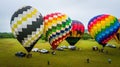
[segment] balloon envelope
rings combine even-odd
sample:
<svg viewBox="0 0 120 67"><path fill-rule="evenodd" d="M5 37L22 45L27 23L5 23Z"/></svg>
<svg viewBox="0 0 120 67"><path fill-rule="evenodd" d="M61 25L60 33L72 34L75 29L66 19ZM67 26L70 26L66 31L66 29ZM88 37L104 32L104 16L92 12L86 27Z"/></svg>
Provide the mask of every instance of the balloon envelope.
<svg viewBox="0 0 120 67"><path fill-rule="evenodd" d="M84 27L84 26L80 21L76 20L72 20L72 27L70 32L70 36L66 38L66 41L71 45L75 45L77 43L84 33L85 28Z"/></svg>
<svg viewBox="0 0 120 67"><path fill-rule="evenodd" d="M56 49L60 42L61 43L66 37L67 39L67 37L69 34L71 28L71 24L72 22L70 18L65 14L64 14L57 12L56 13L52 13L45 16L44 17L44 33L47 38L49 42L52 47L53 50Z"/></svg>
<svg viewBox="0 0 120 67"><path fill-rule="evenodd" d="M16 11L12 16L10 24L11 26L12 32L17 39L28 52L30 52L33 47L40 37L42 33L43 27L43 18L41 14L42 13L39 13L37 9L36 9L31 6L25 6L21 8Z"/></svg>
<svg viewBox="0 0 120 67"><path fill-rule="evenodd" d="M90 34L94 39L95 37L95 39L98 43L103 45L104 47L110 39L112 39L117 32L119 28L119 23L117 18L111 15L103 14L101 15L96 16L89 21L88 26L88 30Z"/></svg>
<svg viewBox="0 0 120 67"><path fill-rule="evenodd" d="M119 25L119 29L115 36L115 40L120 44L120 27ZM118 19L119 21L120 24L120 19Z"/></svg>

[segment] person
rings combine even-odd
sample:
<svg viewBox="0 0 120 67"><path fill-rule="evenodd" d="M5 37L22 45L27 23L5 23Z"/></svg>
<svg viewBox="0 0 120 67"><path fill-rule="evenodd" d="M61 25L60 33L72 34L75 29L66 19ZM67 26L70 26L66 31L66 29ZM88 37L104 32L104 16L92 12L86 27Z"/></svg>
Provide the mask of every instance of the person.
<svg viewBox="0 0 120 67"><path fill-rule="evenodd" d="M108 54L108 51L106 51L106 54Z"/></svg>
<svg viewBox="0 0 120 67"><path fill-rule="evenodd" d="M55 55L56 54L54 50L52 51L52 55Z"/></svg>
<svg viewBox="0 0 120 67"><path fill-rule="evenodd" d="M48 59L48 65L50 65L50 61Z"/></svg>
<svg viewBox="0 0 120 67"><path fill-rule="evenodd" d="M99 54L101 52L100 48L99 50Z"/></svg>
<svg viewBox="0 0 120 67"><path fill-rule="evenodd" d="M108 62L110 65L112 61L109 57Z"/></svg>
<svg viewBox="0 0 120 67"><path fill-rule="evenodd" d="M120 50L120 47L119 48Z"/></svg>
<svg viewBox="0 0 120 67"><path fill-rule="evenodd" d="M90 61L88 57L87 59L87 63L91 62Z"/></svg>
<svg viewBox="0 0 120 67"><path fill-rule="evenodd" d="M104 49L102 47L101 52L104 53Z"/></svg>
<svg viewBox="0 0 120 67"><path fill-rule="evenodd" d="M32 56L32 54L28 53L26 57L29 58L33 57Z"/></svg>

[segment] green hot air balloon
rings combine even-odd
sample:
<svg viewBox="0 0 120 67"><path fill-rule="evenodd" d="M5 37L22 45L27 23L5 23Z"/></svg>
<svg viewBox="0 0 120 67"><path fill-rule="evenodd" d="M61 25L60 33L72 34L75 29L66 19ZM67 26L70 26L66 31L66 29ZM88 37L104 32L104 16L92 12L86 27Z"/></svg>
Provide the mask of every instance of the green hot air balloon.
<svg viewBox="0 0 120 67"><path fill-rule="evenodd" d="M54 52L54 50L58 47L61 42L67 38L70 32L72 20L65 14L58 12L54 12L56 13L47 14L49 15L44 16L44 33L50 44L53 50L53 54Z"/></svg>

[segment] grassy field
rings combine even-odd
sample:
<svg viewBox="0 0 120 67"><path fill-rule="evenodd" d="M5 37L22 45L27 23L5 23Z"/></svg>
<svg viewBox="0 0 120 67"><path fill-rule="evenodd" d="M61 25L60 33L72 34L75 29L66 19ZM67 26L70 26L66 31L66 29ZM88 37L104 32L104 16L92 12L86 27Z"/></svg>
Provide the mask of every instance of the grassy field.
<svg viewBox="0 0 120 67"><path fill-rule="evenodd" d="M113 44L114 44L118 47L116 48L113 48L105 47L105 51L108 51L108 55L106 52L102 53L101 53L98 51L94 51L92 50L92 46L98 46L99 49L103 48L102 47L93 40L80 40L76 45L77 48L81 48L81 50L78 50L72 51L68 49L67 49L63 51L56 51L56 55L51 55L51 53L47 54L42 54L35 52L31 52L33 56L31 57L33 58L25 58L27 57L22 58L16 57L15 54L16 52L21 51L27 53L26 51L20 44L16 39L0 39L0 67L120 67L120 49L118 49L118 48L120 45L120 44L118 44L113 40L109 42ZM51 51L50 48L50 47L49 43L41 40L40 40L36 43L35 47L40 48L40 49L45 48ZM67 45L68 47L68 43L65 41L64 41L59 45ZM108 58L111 58L112 59L112 63L110 65L108 62ZM90 59L90 63L87 63L86 60L88 58ZM50 65L47 64L48 61L50 61Z"/></svg>

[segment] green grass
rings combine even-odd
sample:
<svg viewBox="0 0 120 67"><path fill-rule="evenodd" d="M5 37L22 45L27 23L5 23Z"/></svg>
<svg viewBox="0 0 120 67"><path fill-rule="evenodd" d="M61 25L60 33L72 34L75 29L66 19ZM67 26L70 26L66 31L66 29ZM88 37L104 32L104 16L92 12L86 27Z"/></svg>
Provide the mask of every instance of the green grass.
<svg viewBox="0 0 120 67"><path fill-rule="evenodd" d="M83 50L78 50L72 51L67 49L64 51L56 51L56 55L51 55L51 53L47 54L42 54L35 52L31 52L33 56L31 57L33 58L25 58L27 57L22 58L16 57L14 54L19 51L21 51L27 53L27 52L20 44L16 39L0 39L0 67L108 67L106 66L111 67L120 67L120 50L118 48L120 44L118 44L113 40L109 42L112 44L114 44L118 47L116 48L113 48L105 47L105 51L108 51L108 54L104 53L99 53L99 51L92 51L92 46L98 46L100 50L102 47L102 46L98 44L98 43L93 40L81 40L76 44L77 48L81 48ZM41 48L39 49L45 48L51 51L50 48L50 47L49 43L41 40L39 40L34 47ZM66 46L70 45L65 41L64 41L59 45L68 45ZM107 62L108 58L111 58L112 60L112 64L110 64ZM89 58L90 58L90 63L86 63L86 59ZM47 61L49 60L50 61L50 65L47 65Z"/></svg>

